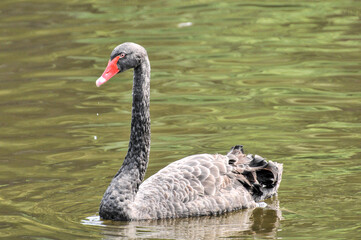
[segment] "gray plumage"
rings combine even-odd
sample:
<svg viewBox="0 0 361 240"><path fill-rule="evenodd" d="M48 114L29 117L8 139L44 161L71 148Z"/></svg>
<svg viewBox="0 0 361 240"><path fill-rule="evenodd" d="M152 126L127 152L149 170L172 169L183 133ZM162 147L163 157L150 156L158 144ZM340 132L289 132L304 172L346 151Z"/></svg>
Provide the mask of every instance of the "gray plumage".
<svg viewBox="0 0 361 240"><path fill-rule="evenodd" d="M242 146L236 145L227 155L213 154L202 154L190 156L174 162L165 167L142 183L148 163L150 147L150 116L149 112L150 92L150 65L146 50L140 45L133 43L123 43L115 48L111 54L111 60L120 55L122 56L117 63L119 73L134 67L133 98L131 132L128 151L123 164L112 180L104 195L100 205L99 214L101 218L115 220L133 220L171 218L220 214L244 208L256 207L257 203L276 194L281 181L283 165L270 161L268 162L258 155L245 155Z"/></svg>

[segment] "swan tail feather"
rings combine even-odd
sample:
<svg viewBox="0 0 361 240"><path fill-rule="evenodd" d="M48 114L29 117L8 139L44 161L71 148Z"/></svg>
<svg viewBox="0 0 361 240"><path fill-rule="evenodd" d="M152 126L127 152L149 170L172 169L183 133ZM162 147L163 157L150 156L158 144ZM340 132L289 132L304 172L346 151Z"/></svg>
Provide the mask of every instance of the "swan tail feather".
<svg viewBox="0 0 361 240"><path fill-rule="evenodd" d="M280 184L282 178L283 166L282 164L270 161L265 161L267 160L258 155L254 155L250 154L246 155L244 153L243 146L237 145L232 147L230 152L226 155L229 159L229 164L233 167L232 171L235 175L236 179L249 191L255 201L258 202L271 197L276 194Z"/></svg>

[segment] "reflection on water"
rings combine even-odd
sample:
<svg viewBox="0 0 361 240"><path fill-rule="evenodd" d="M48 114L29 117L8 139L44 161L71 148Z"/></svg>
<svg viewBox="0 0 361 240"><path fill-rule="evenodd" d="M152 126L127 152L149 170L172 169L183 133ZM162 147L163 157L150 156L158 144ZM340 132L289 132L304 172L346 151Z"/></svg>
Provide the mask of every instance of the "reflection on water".
<svg viewBox="0 0 361 240"><path fill-rule="evenodd" d="M282 218L282 213L280 209L278 200L275 198L267 208L246 209L236 212L214 217L209 216L207 217L182 218L178 219L165 219L149 221L116 222L106 221L101 221L98 216L89 217L81 222L86 225L93 225L101 227L105 239L121 239L122 237L131 238L162 239L207 239L230 238L241 238L247 236L252 236L255 238L275 238L280 226L280 221Z"/></svg>

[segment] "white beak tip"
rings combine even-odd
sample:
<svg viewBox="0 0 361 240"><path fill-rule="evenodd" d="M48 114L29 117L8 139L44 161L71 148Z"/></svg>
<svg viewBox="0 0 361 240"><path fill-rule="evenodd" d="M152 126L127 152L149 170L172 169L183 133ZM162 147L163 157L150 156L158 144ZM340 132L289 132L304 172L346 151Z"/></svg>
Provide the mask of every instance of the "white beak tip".
<svg viewBox="0 0 361 240"><path fill-rule="evenodd" d="M96 81L96 86L99 87L107 81L106 79L101 76L102 77L99 77Z"/></svg>

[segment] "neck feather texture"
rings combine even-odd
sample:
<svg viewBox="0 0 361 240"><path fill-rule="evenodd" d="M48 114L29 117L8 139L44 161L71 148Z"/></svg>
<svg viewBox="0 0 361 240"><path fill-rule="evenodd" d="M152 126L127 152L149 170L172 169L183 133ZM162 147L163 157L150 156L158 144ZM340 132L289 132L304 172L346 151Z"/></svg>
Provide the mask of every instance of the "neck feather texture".
<svg viewBox="0 0 361 240"><path fill-rule="evenodd" d="M131 131L128 152L126 156L122 167L127 167L127 169L133 169L140 174L133 179L138 185L143 181L148 162L150 149L150 114L149 110L150 96L150 66L148 58L143 60L142 64L134 69L133 94L132 114L131 127Z"/></svg>
<svg viewBox="0 0 361 240"><path fill-rule="evenodd" d="M122 166L114 177L104 195L100 206L99 213L102 218L106 219L123 220L130 219L131 210L130 205L133 201L140 185L143 180L148 163L150 148L150 114L149 110L150 96L150 66L148 57L145 57L139 66L134 69L133 90L132 118L131 123L131 131L128 152Z"/></svg>

